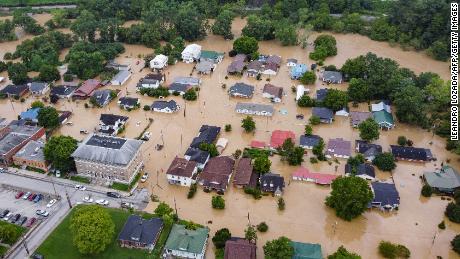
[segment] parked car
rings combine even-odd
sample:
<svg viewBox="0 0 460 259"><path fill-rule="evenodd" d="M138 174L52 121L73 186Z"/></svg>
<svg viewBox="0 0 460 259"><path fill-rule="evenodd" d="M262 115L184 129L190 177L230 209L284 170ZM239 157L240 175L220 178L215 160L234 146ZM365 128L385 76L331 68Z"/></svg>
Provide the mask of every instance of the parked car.
<svg viewBox="0 0 460 259"><path fill-rule="evenodd" d="M4 221L8 221L13 215L13 213L12 212L8 212L3 218Z"/></svg>
<svg viewBox="0 0 460 259"><path fill-rule="evenodd" d="M31 258L32 259L44 259L44 256L40 254L36 253L32 255Z"/></svg>
<svg viewBox="0 0 460 259"><path fill-rule="evenodd" d="M149 176L147 172L144 172L144 173L141 178L141 182L143 183L146 182L147 178L148 180L148 176Z"/></svg>
<svg viewBox="0 0 460 259"><path fill-rule="evenodd" d="M77 184L76 186L75 184L75 189L82 191L85 191L86 189L86 187L82 185Z"/></svg>
<svg viewBox="0 0 460 259"><path fill-rule="evenodd" d="M21 214L18 213L16 214L15 215L11 217L9 222L12 223L14 223L20 219L21 215Z"/></svg>
<svg viewBox="0 0 460 259"><path fill-rule="evenodd" d="M106 200L104 199L98 199L100 200L96 200L96 202L97 204L106 206L110 203Z"/></svg>
<svg viewBox="0 0 460 259"><path fill-rule="evenodd" d="M28 222L26 223L26 227L30 227L35 223L37 219L35 217L31 217L33 218L30 218Z"/></svg>
<svg viewBox="0 0 460 259"><path fill-rule="evenodd" d="M24 193L25 192L21 191L17 193L15 197L16 199L20 199L24 194Z"/></svg>
<svg viewBox="0 0 460 259"><path fill-rule="evenodd" d="M16 223L17 225L21 226L26 222L28 218L26 216L22 216Z"/></svg>
<svg viewBox="0 0 460 259"><path fill-rule="evenodd" d="M126 208L129 209L130 208L134 208L134 205L132 203L126 202L122 202L121 205L122 208Z"/></svg>
<svg viewBox="0 0 460 259"><path fill-rule="evenodd" d="M93 203L93 199L89 196L85 196L83 199L84 202L89 203Z"/></svg>
<svg viewBox="0 0 460 259"><path fill-rule="evenodd" d="M40 216L47 217L49 214L50 213L44 210L38 210L37 209L36 214Z"/></svg>
<svg viewBox="0 0 460 259"><path fill-rule="evenodd" d="M121 198L121 195L119 193L115 192L107 192L107 196L109 197L116 198Z"/></svg>
<svg viewBox="0 0 460 259"><path fill-rule="evenodd" d="M27 192L27 194L26 192L22 198L24 199L22 200L27 200L31 194L31 192Z"/></svg>
<svg viewBox="0 0 460 259"><path fill-rule="evenodd" d="M10 211L7 209L1 212L3 213L0 214L0 218L4 218Z"/></svg>
<svg viewBox="0 0 460 259"><path fill-rule="evenodd" d="M33 201L37 195L38 194L31 194L28 199L29 201Z"/></svg>
<svg viewBox="0 0 460 259"><path fill-rule="evenodd" d="M42 194L38 194L33 201L35 202L33 203L37 203L42 199L43 195Z"/></svg>
<svg viewBox="0 0 460 259"><path fill-rule="evenodd" d="M53 200L50 200L48 204L46 206L47 208L51 208L57 201L56 199L51 199Z"/></svg>

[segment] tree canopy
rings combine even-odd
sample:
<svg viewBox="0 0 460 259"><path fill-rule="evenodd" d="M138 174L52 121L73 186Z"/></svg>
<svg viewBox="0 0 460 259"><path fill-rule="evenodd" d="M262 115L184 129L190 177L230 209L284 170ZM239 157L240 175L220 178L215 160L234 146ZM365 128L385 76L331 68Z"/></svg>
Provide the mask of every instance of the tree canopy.
<svg viewBox="0 0 460 259"><path fill-rule="evenodd" d="M76 140L70 136L60 136L54 136L49 139L46 143L44 149L44 155L46 160L52 163L54 168L63 172L68 172L75 168L74 160L70 155L76 150L77 146L77 140Z"/></svg>
<svg viewBox="0 0 460 259"><path fill-rule="evenodd" d="M260 155L262 156L257 156L254 160L253 165L253 169L259 173L264 174L270 172L271 162L268 157L269 156Z"/></svg>
<svg viewBox="0 0 460 259"><path fill-rule="evenodd" d="M374 119L370 118L358 124L358 128L360 132L360 138L367 141L371 141L376 140L379 138L379 133L380 135L379 129L380 129L378 124Z"/></svg>
<svg viewBox="0 0 460 259"><path fill-rule="evenodd" d="M230 239L231 237L231 233L228 228L223 228L218 230L217 230L212 239L212 241L214 245L217 249L224 248L225 246L226 241Z"/></svg>
<svg viewBox="0 0 460 259"><path fill-rule="evenodd" d="M396 168L396 165L394 157L392 153L388 152L384 152L384 153L379 154L374 158L373 163L376 166L381 170L384 171L391 171Z"/></svg>
<svg viewBox="0 0 460 259"><path fill-rule="evenodd" d="M247 54L251 54L257 52L258 48L259 48L257 40L253 37L243 36L234 41L233 44L233 50L234 50L238 53Z"/></svg>
<svg viewBox="0 0 460 259"><path fill-rule="evenodd" d="M246 116L242 121L242 128L247 132L253 132L256 128L256 124L252 117L250 116Z"/></svg>
<svg viewBox="0 0 460 259"><path fill-rule="evenodd" d="M361 259L361 255L360 257L358 254L351 252L348 251L344 246L340 246L334 254L329 255L327 259Z"/></svg>
<svg viewBox="0 0 460 259"><path fill-rule="evenodd" d="M59 115L57 111L54 107L48 106L39 110L38 115L38 124L43 127L47 129L53 129L59 126Z"/></svg>
<svg viewBox="0 0 460 259"><path fill-rule="evenodd" d="M283 237L269 241L263 246L264 254L266 259L291 259L294 254L294 249L291 244L291 240L289 238L282 236Z"/></svg>

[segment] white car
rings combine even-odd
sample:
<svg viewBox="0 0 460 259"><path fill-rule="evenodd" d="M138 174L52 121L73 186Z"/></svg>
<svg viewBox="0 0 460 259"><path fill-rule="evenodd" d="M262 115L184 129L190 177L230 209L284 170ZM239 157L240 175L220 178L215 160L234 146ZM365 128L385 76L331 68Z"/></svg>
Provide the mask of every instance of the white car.
<svg viewBox="0 0 460 259"><path fill-rule="evenodd" d="M141 182L143 183L147 181L146 180L148 179L148 173L144 173L141 178Z"/></svg>
<svg viewBox="0 0 460 259"><path fill-rule="evenodd" d="M24 194L23 198L22 196L23 200L27 200L31 194L31 192L26 192L28 193Z"/></svg>
<svg viewBox="0 0 460 259"><path fill-rule="evenodd" d="M4 217L3 218L4 221L8 221L13 214L14 213L10 212Z"/></svg>
<svg viewBox="0 0 460 259"><path fill-rule="evenodd" d="M49 212L44 210L38 210L37 209L36 214L40 216L47 217L49 214Z"/></svg>
<svg viewBox="0 0 460 259"><path fill-rule="evenodd" d="M51 199L53 200L50 200L48 204L46 206L47 208L51 208L57 201L56 199Z"/></svg>
<svg viewBox="0 0 460 259"><path fill-rule="evenodd" d="M107 200L103 199L100 199L96 201L97 204L107 206L109 203Z"/></svg>
<svg viewBox="0 0 460 259"><path fill-rule="evenodd" d="M78 185L80 184L76 185L75 184L75 189L82 191L85 191L86 189L86 187L82 185Z"/></svg>
<svg viewBox="0 0 460 259"><path fill-rule="evenodd" d="M83 201L87 203L93 203L93 199L89 196L87 196L83 198Z"/></svg>

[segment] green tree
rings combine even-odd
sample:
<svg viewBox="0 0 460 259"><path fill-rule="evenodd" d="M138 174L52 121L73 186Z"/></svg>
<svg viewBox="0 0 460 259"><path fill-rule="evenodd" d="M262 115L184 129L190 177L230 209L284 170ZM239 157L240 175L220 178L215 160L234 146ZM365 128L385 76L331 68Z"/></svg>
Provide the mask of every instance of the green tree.
<svg viewBox="0 0 460 259"><path fill-rule="evenodd" d="M55 108L50 106L49 106L42 108L38 113L38 124L43 127L47 129L53 129L59 126L59 114Z"/></svg>
<svg viewBox="0 0 460 259"><path fill-rule="evenodd" d="M86 10L83 10L78 17L72 24L70 28L74 34L78 36L81 39L85 41L89 41L94 42L95 38L96 32L98 25L95 15L91 12Z"/></svg>
<svg viewBox="0 0 460 259"><path fill-rule="evenodd" d="M32 108L44 108L45 106L43 103L43 102L37 100L37 101L32 102L31 107Z"/></svg>
<svg viewBox="0 0 460 259"><path fill-rule="evenodd" d="M75 208L75 211L72 216L70 222L70 229L73 236L73 242L80 253L92 255L98 254L104 251L107 247L107 246L113 242L115 231L115 225L111 217L105 209L96 205L90 205L88 206L83 206Z"/></svg>
<svg viewBox="0 0 460 259"><path fill-rule="evenodd" d="M425 197L429 197L431 196L433 192L433 188L427 184L423 185L421 192L421 195Z"/></svg>
<svg viewBox="0 0 460 259"><path fill-rule="evenodd" d="M215 144L211 143L210 144L206 143L201 143L199 146L199 148L200 150L207 151L210 155L212 157L218 156L219 154L219 153Z"/></svg>
<svg viewBox="0 0 460 259"><path fill-rule="evenodd" d="M267 156L261 155L262 156L258 156L255 158L253 166L254 170L261 174L264 174L270 172L271 162Z"/></svg>
<svg viewBox="0 0 460 259"><path fill-rule="evenodd" d="M172 215L174 211L168 204L164 202L160 202L157 207L154 211L154 213L160 217L162 217L166 215Z"/></svg>
<svg viewBox="0 0 460 259"><path fill-rule="evenodd" d="M214 245L217 249L224 248L225 246L226 241L230 239L231 237L231 233L228 228L224 228L217 230L213 238L212 237L212 241Z"/></svg>
<svg viewBox="0 0 460 259"><path fill-rule="evenodd" d="M291 240L286 237L283 236L279 238L274 240L268 241L263 247L265 258L266 259L290 259L293 257L294 253L294 249L292 245L291 244Z"/></svg>
<svg viewBox="0 0 460 259"><path fill-rule="evenodd" d="M51 65L44 65L40 68L39 75L39 80L46 82L50 82L59 80L61 77L59 72L57 68Z"/></svg>
<svg viewBox="0 0 460 259"><path fill-rule="evenodd" d="M300 107L312 107L316 106L316 101L314 99L307 95L303 95L297 102L297 105Z"/></svg>
<svg viewBox="0 0 460 259"><path fill-rule="evenodd" d="M257 230L260 232L267 232L269 228L267 224L264 222L262 222L257 225Z"/></svg>
<svg viewBox="0 0 460 259"><path fill-rule="evenodd" d="M310 136L311 136L313 132L313 128L311 127L312 126L307 124L305 127L305 135Z"/></svg>
<svg viewBox="0 0 460 259"><path fill-rule="evenodd" d="M425 97L422 92L418 88L413 85L410 85L394 93L393 97L394 99L394 104L396 108L396 115L399 121L410 124L423 126L424 123L426 123L426 117L424 105L425 103Z"/></svg>
<svg viewBox="0 0 460 259"><path fill-rule="evenodd" d="M229 10L223 10L216 18L216 19L212 27L211 26L212 33L216 35L220 35L224 36L224 39L233 39L234 36L231 31L231 27L234 16L233 12Z"/></svg>
<svg viewBox="0 0 460 259"><path fill-rule="evenodd" d="M385 153L378 154L373 161L373 164L383 171L391 171L396 168L396 165L395 160L393 154L388 152L383 152Z"/></svg>
<svg viewBox="0 0 460 259"><path fill-rule="evenodd" d="M332 182L332 190L330 194L326 199L326 205L334 209L335 209L337 216L345 220L349 221L359 216L366 210L369 203L373 198L373 194L368 184L364 179L357 177L352 176L350 177L340 177L336 179Z"/></svg>
<svg viewBox="0 0 460 259"><path fill-rule="evenodd" d="M457 234L451 242L452 249L458 254L460 255L460 233L458 236Z"/></svg>
<svg viewBox="0 0 460 259"><path fill-rule="evenodd" d="M247 132L253 132L256 128L256 124L252 117L250 116L248 116L242 120L242 128Z"/></svg>
<svg viewBox="0 0 460 259"><path fill-rule="evenodd" d="M329 89L326 96L323 101L323 105L328 108L334 110L332 111L337 111L347 106L348 102L348 97L347 92L335 89Z"/></svg>
<svg viewBox="0 0 460 259"><path fill-rule="evenodd" d="M337 249L337 251L331 255L328 256L328 259L362 259L360 258L362 257L355 253L349 252L345 247L341 246Z"/></svg>
<svg viewBox="0 0 460 259"><path fill-rule="evenodd" d="M399 144L397 145L404 146L407 144L407 138L404 136L398 136L397 142Z"/></svg>
<svg viewBox="0 0 460 259"><path fill-rule="evenodd" d="M252 243L256 243L258 238L256 229L252 225L248 225L246 229L245 230L245 239Z"/></svg>
<svg viewBox="0 0 460 259"><path fill-rule="evenodd" d="M192 88L192 89L187 90L183 96L184 99L188 101L195 101L197 99L197 95L196 91Z"/></svg>
<svg viewBox="0 0 460 259"><path fill-rule="evenodd" d="M176 13L174 18L174 22L175 28L180 36L185 40L192 41L202 39L206 36L207 22L203 13L198 10L194 2L185 2L180 4L179 8Z"/></svg>
<svg viewBox="0 0 460 259"><path fill-rule="evenodd" d="M356 102L365 102L370 100L370 97L369 88L365 80L360 78L352 78L349 83L349 86L347 90L348 95L351 101Z"/></svg>
<svg viewBox="0 0 460 259"><path fill-rule="evenodd" d="M52 163L54 168L63 172L68 172L75 167L74 161L71 155L77 148L77 140L69 136L64 136L54 136L49 139L46 143L44 149L44 155L46 160Z"/></svg>
<svg viewBox="0 0 460 259"><path fill-rule="evenodd" d="M360 132L360 138L364 140L369 141L377 140L379 137L379 126L377 122L373 119L372 118L368 118L368 119L362 122L358 125L358 128Z"/></svg>
<svg viewBox="0 0 460 259"><path fill-rule="evenodd" d="M309 57L314 60L319 61L324 61L326 57L338 55L337 54L337 52L336 41L334 37L330 35L320 35L314 40L315 50L309 54Z"/></svg>
<svg viewBox="0 0 460 259"><path fill-rule="evenodd" d="M252 37L242 36L234 41L233 46L233 51L234 49L237 53L250 54L257 52L258 48L259 48L258 43L256 39Z"/></svg>
<svg viewBox="0 0 460 259"><path fill-rule="evenodd" d="M298 43L296 27L292 24L287 21L282 21L284 22L279 22L275 28L274 35L275 33L275 38L279 40L283 46L296 45Z"/></svg>
<svg viewBox="0 0 460 259"><path fill-rule="evenodd" d="M0 226L0 238L1 242L7 244L11 245L18 240L21 235L21 233L14 225L10 224L3 224L1 225Z"/></svg>
<svg viewBox="0 0 460 259"><path fill-rule="evenodd" d="M8 75L9 79L14 83L12 84L18 85L23 84L27 82L28 78L27 71L28 73L27 67L22 63L14 63L8 66Z"/></svg>
<svg viewBox="0 0 460 259"><path fill-rule="evenodd" d="M95 51L97 52L89 53L82 51L73 51L75 52L70 52L66 58L68 61L68 70L75 74L81 79L87 79L92 78L96 76L103 71L105 59L101 52Z"/></svg>
<svg viewBox="0 0 460 259"><path fill-rule="evenodd" d="M447 206L445 211L445 215L449 218L449 220L456 223L460 223L460 205L457 204L453 202L450 202Z"/></svg>
<svg viewBox="0 0 460 259"><path fill-rule="evenodd" d="M325 156L323 152L325 145L324 140L321 138L319 141L319 143L313 147L312 152L318 159L319 160L325 160Z"/></svg>
<svg viewBox="0 0 460 259"><path fill-rule="evenodd" d="M319 125L320 123L321 122L319 117L314 115L312 115L309 119L309 123L312 125Z"/></svg>
<svg viewBox="0 0 460 259"><path fill-rule="evenodd" d="M308 72L304 73L300 79L301 83L309 85L310 84L314 84L316 80L316 75L314 71L306 71Z"/></svg>
<svg viewBox="0 0 460 259"><path fill-rule="evenodd" d="M409 258L410 256L410 252L405 246L397 244L394 244L390 242L386 241L381 241L378 248L379 249L379 253L385 258L393 259L398 258Z"/></svg>
<svg viewBox="0 0 460 259"><path fill-rule="evenodd" d="M278 209L282 211L285 210L285 205L286 207L284 199L281 197L279 197L277 202L278 208Z"/></svg>
<svg viewBox="0 0 460 259"><path fill-rule="evenodd" d="M258 40L260 41L265 40L271 40L275 38L275 30L273 21L257 15L249 15L247 18L247 22L246 26L242 29L242 35L244 36L253 37Z"/></svg>
<svg viewBox="0 0 460 259"><path fill-rule="evenodd" d="M213 196L212 199L212 208L217 209L224 209L225 207L225 201L223 197L221 196Z"/></svg>

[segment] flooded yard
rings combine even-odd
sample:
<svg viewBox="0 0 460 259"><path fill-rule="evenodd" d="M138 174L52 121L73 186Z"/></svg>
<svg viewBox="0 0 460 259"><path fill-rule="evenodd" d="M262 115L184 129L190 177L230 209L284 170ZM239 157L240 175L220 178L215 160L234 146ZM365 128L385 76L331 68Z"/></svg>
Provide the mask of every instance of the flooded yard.
<svg viewBox="0 0 460 259"><path fill-rule="evenodd" d="M448 202L436 196L428 199L420 197L421 183L420 177L424 171L439 167L441 162L450 159L450 164L458 169L460 165L456 157L444 149L445 141L422 129L399 124L392 131L382 131L377 143L382 145L384 150L388 150L390 144L395 144L398 136L405 135L414 142L414 146L430 148L439 161L423 164L400 162L392 174L378 171L378 177L382 179L393 177L401 198L400 209L394 213L382 213L372 209L350 223L335 217L334 211L324 205L324 201L331 189L312 184L291 181L291 173L297 169L281 162L278 156L271 157L272 171L284 175L287 184L284 195L287 210L279 212L274 197L266 196L257 201L232 186L225 195L226 207L222 212L211 208L211 195L199 190L192 200L186 199L188 188L172 186L167 183L165 172L175 156L182 156L203 123L222 127L220 136L230 140L222 155L230 155L237 149L243 149L253 140L270 141L271 131L278 129L296 132L296 143L311 115L311 108L297 108L291 88L299 83L289 79L289 71L284 62L279 73L268 81L263 76L261 81L245 76L231 76L225 80L226 70L231 61L227 54L212 75L199 76L203 81L197 102L184 102L183 98L173 96L166 98L176 100L182 108L179 112L172 114L155 113L141 110L143 106L152 104L154 98L139 95L135 90L138 80L149 73L149 69L141 70L144 62L137 56L153 53L152 49L136 45L125 45L126 50L116 61L131 64L133 75L123 86L110 86L106 88L121 90L120 96L133 96L141 98L141 108L130 112L121 110L114 101L104 108L84 108L85 101L72 102L61 99L55 107L59 110L72 110L73 116L68 120L73 122L73 126L64 125L56 134L70 135L81 141L85 136L79 133L80 129L91 131L97 127L100 113L111 113L129 116L129 121L123 136L131 138L137 137L147 125L150 117L154 120L148 129L152 134L152 138L142 146L147 171L151 176L144 186L172 206L176 203L179 216L210 227L212 236L219 228L228 227L234 236L243 236L246 223L257 224L264 221L270 226L268 232L258 234L258 258L263 258L263 245L267 241L284 235L296 241L322 244L323 255L331 254L341 245L360 254L364 258L379 258L377 247L381 239L403 244L409 248L413 258L457 258L450 248L450 241L460 230L460 226L446 220L447 230L438 230L437 226L444 218L444 209ZM417 73L428 71L436 72L446 80L449 76L449 64L432 60L423 53L406 52L399 48L392 48L386 43L372 41L363 36L350 34L335 34L338 46L338 55L326 60L325 64L333 64L339 67L348 59L371 51L380 56L391 58ZM254 133L244 133L240 122L244 116L234 112L235 104L240 101L269 104L269 100L262 97L262 88L267 82L284 88L285 95L281 103L274 104L275 112L272 118L254 117L257 129ZM314 126L313 133L321 136L326 140L339 137L353 141L359 138L359 132L351 127L348 118L336 116L334 124ZM280 55L284 61L288 58L294 58L309 65L313 62L308 59L308 51L298 47L283 47L277 42L259 42L259 53ZM35 99L30 96L24 103L8 100L0 100L0 116L15 120L20 112L26 110ZM226 92L230 86L238 82L244 82L255 86L256 92L251 100L230 98ZM319 171L343 175L346 160L339 160L340 164L323 162L313 165L309 163L310 150L302 166ZM204 50L214 50L228 53L233 43L210 34L205 40L198 42ZM171 83L176 76L187 76L192 72L193 64L179 63L166 69L166 84ZM314 86L309 86L312 98L317 88L331 88L346 89L347 84L325 86L318 79ZM0 43L0 56L9 51L13 51L20 41ZM241 18L234 21L233 34L238 35L245 22ZM214 258L213 245L209 243L207 257ZM224 132L223 127L227 124L232 124L232 132ZM160 151L155 150L155 145L164 142L164 148ZM150 203L146 210L152 211L158 203ZM296 114L305 114L305 120L296 120ZM354 110L367 111L367 105L362 105Z"/></svg>

